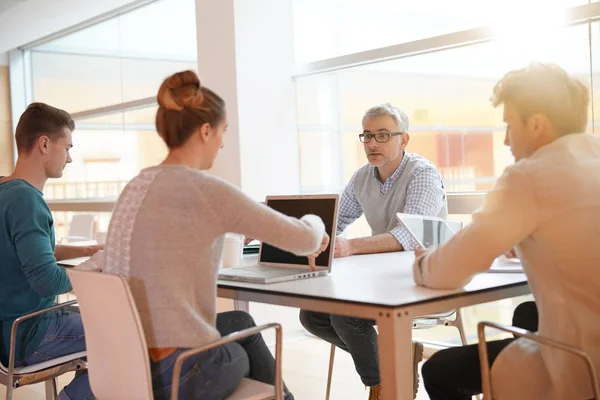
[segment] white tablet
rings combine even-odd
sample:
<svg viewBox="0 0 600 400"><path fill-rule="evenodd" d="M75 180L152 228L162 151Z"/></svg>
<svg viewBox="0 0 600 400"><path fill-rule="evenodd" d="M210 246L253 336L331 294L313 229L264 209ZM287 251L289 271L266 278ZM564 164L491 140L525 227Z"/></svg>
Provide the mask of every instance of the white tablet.
<svg viewBox="0 0 600 400"><path fill-rule="evenodd" d="M422 248L428 248L434 246L438 246L449 240L457 232L462 228L462 222L458 221L447 221L437 217L430 217L426 216L397 213L397 218ZM508 259L503 256L499 256L490 267L489 272L508 273L522 273L523 270L519 259Z"/></svg>
<svg viewBox="0 0 600 400"><path fill-rule="evenodd" d="M396 213L397 218L422 248L428 248L433 246L437 246L449 240L456 232L462 228L462 222L457 222L447 221L437 217Z"/></svg>

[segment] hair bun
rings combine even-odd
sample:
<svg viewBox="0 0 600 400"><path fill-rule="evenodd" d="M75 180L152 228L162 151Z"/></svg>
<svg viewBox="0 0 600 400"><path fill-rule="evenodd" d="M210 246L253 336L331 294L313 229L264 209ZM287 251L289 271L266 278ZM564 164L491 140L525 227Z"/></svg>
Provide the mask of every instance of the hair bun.
<svg viewBox="0 0 600 400"><path fill-rule="evenodd" d="M168 110L179 111L189 107L197 107L203 102L203 94L201 88L201 82L195 72L189 70L177 73L166 79L161 86L158 92L157 99L159 106Z"/></svg>

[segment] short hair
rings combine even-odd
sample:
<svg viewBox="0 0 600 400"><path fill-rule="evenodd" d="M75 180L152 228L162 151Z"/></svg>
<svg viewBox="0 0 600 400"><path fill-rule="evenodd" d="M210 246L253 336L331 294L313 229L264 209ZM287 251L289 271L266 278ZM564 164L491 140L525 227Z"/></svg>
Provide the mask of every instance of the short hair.
<svg viewBox="0 0 600 400"><path fill-rule="evenodd" d="M589 93L587 87L579 80L568 75L566 71L557 65L553 64L534 63L524 68L508 72L494 87L491 101L494 107L504 103L514 106L524 122L533 114L542 113L548 118L558 135L584 132L588 122L588 115Z"/></svg>
<svg viewBox="0 0 600 400"><path fill-rule="evenodd" d="M206 123L214 127L225 119L225 101L218 95L206 87L202 86L200 80L194 71L188 70L176 73L164 80L158 91L157 100L159 106L156 117L156 125L157 131L169 149L177 148L184 144L196 129Z"/></svg>
<svg viewBox="0 0 600 400"><path fill-rule="evenodd" d="M32 149L37 139L45 135L54 141L62 137L64 128L68 128L69 130L73 131L75 127L74 121L69 113L61 109L56 108L44 103L36 102L30 104L22 114L17 125L15 137L18 153L29 153Z"/></svg>
<svg viewBox="0 0 600 400"><path fill-rule="evenodd" d="M396 123L400 132L405 133L409 130L409 119L405 112L389 103L385 103L383 104L375 105L366 111L363 117L362 122L363 126L367 119L369 119L387 115L392 117Z"/></svg>

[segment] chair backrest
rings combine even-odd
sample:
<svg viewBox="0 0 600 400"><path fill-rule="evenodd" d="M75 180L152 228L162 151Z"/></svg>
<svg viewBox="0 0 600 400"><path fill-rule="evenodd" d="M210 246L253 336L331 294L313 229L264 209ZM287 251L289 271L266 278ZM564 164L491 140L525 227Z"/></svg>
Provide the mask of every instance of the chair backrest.
<svg viewBox="0 0 600 400"><path fill-rule="evenodd" d="M463 223L462 221L454 220L448 220L446 221L448 225L453 232L456 233L462 229L463 227Z"/></svg>
<svg viewBox="0 0 600 400"><path fill-rule="evenodd" d="M69 237L80 237L90 239L90 240L94 238L94 228L95 216L90 214L75 214L72 218L69 225Z"/></svg>
<svg viewBox="0 0 600 400"><path fill-rule="evenodd" d="M86 341L89 377L92 390L95 396L100 399L123 400L153 400L153 395L148 350L140 319L128 285L125 278L105 273L68 269L68 274L78 300L83 322Z"/></svg>

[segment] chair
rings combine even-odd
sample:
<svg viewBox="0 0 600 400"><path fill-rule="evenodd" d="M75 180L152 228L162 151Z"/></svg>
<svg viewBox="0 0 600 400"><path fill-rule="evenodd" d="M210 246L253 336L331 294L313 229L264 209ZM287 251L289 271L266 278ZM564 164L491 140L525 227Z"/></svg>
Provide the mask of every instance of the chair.
<svg viewBox="0 0 600 400"><path fill-rule="evenodd" d="M439 326L450 326L454 327L458 330L461 341L463 345L468 345L465 332L460 308L443 313L435 314L419 317L413 320L413 329L427 329ZM330 399L331 386L335 353L336 347L335 345L331 345L330 352L330 357L327 382L326 391L326 400ZM462 229L463 225L462 221L447 221L448 225L456 232Z"/></svg>
<svg viewBox="0 0 600 400"><path fill-rule="evenodd" d="M490 375L490 369L486 343L485 336L485 328L491 328L510 333L518 337L523 337L536 342L542 345L550 346L570 353L583 359L587 365L591 380L594 395L594 399L600 399L600 391L596 372L592 361L588 355L584 351L557 341L535 334L520 328L512 327L490 322L480 322L478 325L478 348L479 352L483 394L485 399L493 399L492 394Z"/></svg>
<svg viewBox="0 0 600 400"><path fill-rule="evenodd" d="M104 273L78 270L74 268L67 271L80 305L85 330L90 384L95 396L101 400L153 400L153 395L148 348L140 319L131 293L126 278ZM278 390L270 385L244 378L240 385L228 400L255 399L283 399L283 385L281 375L281 327L278 323L252 328L229 335L198 349L191 349L181 354L177 359L175 371L180 370L183 360L192 355L216 346L274 327L277 333L276 358L276 379ZM173 387L178 387L179 377L178 372L173 377ZM173 393L177 397L177 388Z"/></svg>
<svg viewBox="0 0 600 400"><path fill-rule="evenodd" d="M84 369L88 368L85 360L86 352L80 352L71 354L40 363L23 367L15 367L15 350L17 329L20 323L24 321L48 312L75 305L78 301L69 301L17 318L13 323L11 331L8 366L5 366L0 363L0 384L7 386L6 400L12 400L14 389L24 386L41 382L45 382L46 394L46 400L52 400L56 399L57 391L55 378L65 373Z"/></svg>
<svg viewBox="0 0 600 400"><path fill-rule="evenodd" d="M73 216L69 225L69 233L67 237L62 237L59 241L60 243L64 243L86 241L94 239L94 232L95 216L91 214L77 214Z"/></svg>

